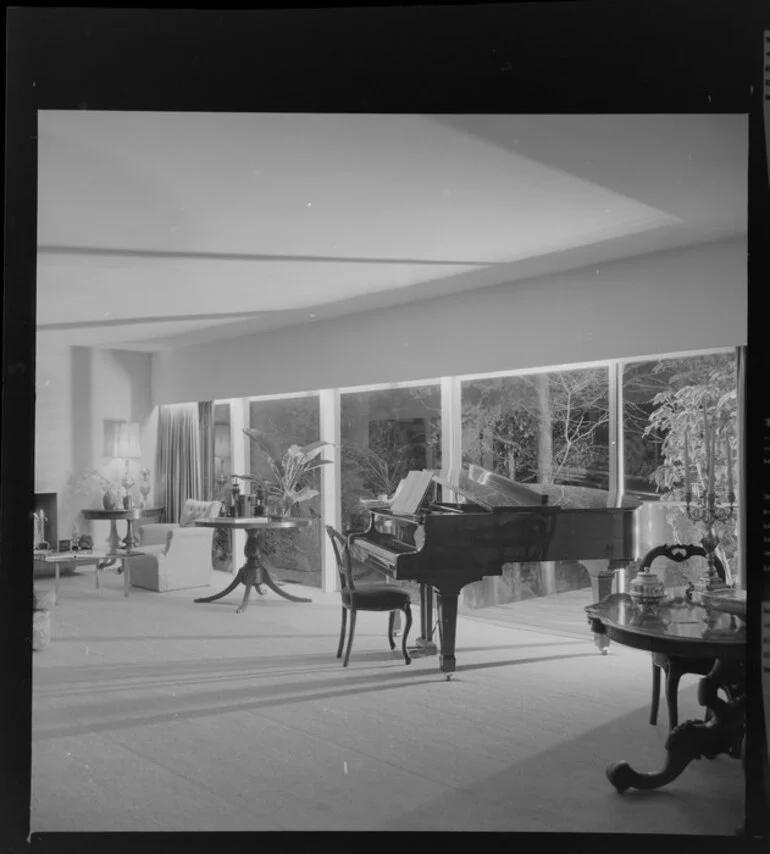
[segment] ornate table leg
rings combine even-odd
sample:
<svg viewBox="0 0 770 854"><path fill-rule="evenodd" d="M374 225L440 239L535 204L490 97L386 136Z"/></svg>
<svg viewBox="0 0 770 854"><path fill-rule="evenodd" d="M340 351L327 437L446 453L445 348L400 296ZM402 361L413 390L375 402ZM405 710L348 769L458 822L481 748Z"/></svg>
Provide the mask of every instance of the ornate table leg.
<svg viewBox="0 0 770 854"><path fill-rule="evenodd" d="M300 603L307 603L312 601L310 598L295 596L284 591L279 587L275 583L269 574L267 567L263 564L260 564L261 582L263 583L279 596L290 601ZM254 585L258 587L258 584L255 579Z"/></svg>
<svg viewBox="0 0 770 854"><path fill-rule="evenodd" d="M219 593L207 597L203 597L194 599L194 603L206 603L215 601L224 597L234 590L239 584L244 583L243 578L244 566L238 570L238 571L232 583L226 588Z"/></svg>
<svg viewBox="0 0 770 854"><path fill-rule="evenodd" d="M588 617L588 621L591 627L593 634L593 640L601 655L606 655L610 644L610 640L603 625L600 620Z"/></svg>
<svg viewBox="0 0 770 854"><path fill-rule="evenodd" d="M110 532L108 540L109 550L109 554L115 554L120 547L121 543L117 528L117 523L115 519L110 519Z"/></svg>
<svg viewBox="0 0 770 854"><path fill-rule="evenodd" d="M621 793L630 788L653 789L666 785L678 777L692 760L704 757L710 760L722 752L732 756L740 753L740 747L744 734L744 724L745 700L742 688L729 704L719 698L717 693L720 688L742 684L742 665L738 662L717 660L709 674L701 679L698 688L698 702L712 714L707 721L689 720L672 729L666 742L667 757L665 765L660 771L644 773L633 770L627 762L616 762L608 767L606 773L610 782Z"/></svg>
<svg viewBox="0 0 770 854"><path fill-rule="evenodd" d="M261 584L263 583L281 597L294 602L312 602L309 598L299 597L286 593L275 584L261 558L260 535L257 530L248 530L244 552L246 563L241 567L232 583L220 593L205 597L194 599L195 603L206 603L215 601L222 598L232 592L241 582L246 588L241 602L235 613L243 613L248 606L252 587L256 587L258 594L263 595Z"/></svg>
<svg viewBox="0 0 770 854"><path fill-rule="evenodd" d="M252 586L257 586L257 581L259 569L259 565L256 561L257 558L247 557L247 563L241 568L242 581L245 586L243 597L241 603L235 612L239 614L244 612L248 606Z"/></svg>

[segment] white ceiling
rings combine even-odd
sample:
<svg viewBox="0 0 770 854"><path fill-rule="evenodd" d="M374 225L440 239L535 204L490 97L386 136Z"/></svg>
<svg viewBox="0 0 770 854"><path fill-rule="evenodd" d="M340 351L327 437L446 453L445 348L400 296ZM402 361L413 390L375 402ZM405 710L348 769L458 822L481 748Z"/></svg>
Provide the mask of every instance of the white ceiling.
<svg viewBox="0 0 770 854"><path fill-rule="evenodd" d="M171 113L48 111L39 113L38 240L38 334L67 343L151 351L324 318L740 234L747 230L747 124L745 116L458 116Z"/></svg>

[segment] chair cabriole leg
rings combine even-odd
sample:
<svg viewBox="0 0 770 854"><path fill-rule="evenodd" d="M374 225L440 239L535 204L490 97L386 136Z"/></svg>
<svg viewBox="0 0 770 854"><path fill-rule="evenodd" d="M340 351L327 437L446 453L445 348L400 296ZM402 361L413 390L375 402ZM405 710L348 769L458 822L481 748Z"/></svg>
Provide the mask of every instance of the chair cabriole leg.
<svg viewBox="0 0 770 854"><path fill-rule="evenodd" d="M343 605L342 609L341 620L341 626L340 635L337 653L337 658L341 658L343 653L347 620L347 610Z"/></svg>
<svg viewBox="0 0 770 854"><path fill-rule="evenodd" d="M347 647L343 663L344 668L348 666L351 649L355 631L356 617L357 612L354 608L350 612L350 626Z"/></svg>
<svg viewBox="0 0 770 854"><path fill-rule="evenodd" d="M407 665L411 663L411 659L408 653L407 646L407 640L412 624L412 617L410 604L408 602L404 608L406 620L402 638L402 651L404 656L405 662Z"/></svg>

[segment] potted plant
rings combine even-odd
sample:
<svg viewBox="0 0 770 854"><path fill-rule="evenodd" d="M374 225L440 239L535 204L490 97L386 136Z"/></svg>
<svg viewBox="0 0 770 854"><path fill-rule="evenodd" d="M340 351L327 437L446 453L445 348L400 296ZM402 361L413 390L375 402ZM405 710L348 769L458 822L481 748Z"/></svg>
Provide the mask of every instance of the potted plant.
<svg viewBox="0 0 770 854"><path fill-rule="evenodd" d="M310 486L311 473L332 461L319 458L322 448L331 444L324 441L317 441L304 446L293 445L282 455L274 441L264 433L253 428L244 428L243 432L252 439L259 451L266 457L273 476L272 480L264 481L260 478L252 475L237 475L241 479L261 483L267 492L268 513L281 516L298 515L299 505L317 496L320 492Z"/></svg>
<svg viewBox="0 0 770 854"><path fill-rule="evenodd" d="M737 494L737 483L731 482L737 470L735 463L738 449L737 426L737 397L733 364L725 360L710 370L686 374L681 378L684 382L655 396L653 402L656 407L650 416L645 434L663 435L661 448L664 460L650 476L667 508L666 519L678 541L687 542L698 538L697 532L701 525L688 519L684 506L686 482L690 484L693 499L698 502L708 487L713 490L718 504L727 504L731 489ZM714 529L720 543L716 551L730 577L730 565L735 556L737 544L735 516L727 520L715 522ZM709 453L713 458L709 482ZM689 476L685 477L686 464Z"/></svg>
<svg viewBox="0 0 770 854"><path fill-rule="evenodd" d="M316 471L332 461L320 458L323 447L332 444L321 440L303 446L291 445L285 453L281 454L277 443L261 431L253 428L244 428L243 432L251 439L255 447L267 460L272 477L268 480L252 475L236 475L240 479L251 482L265 490L268 515L285 516L299 516L302 511L301 506L318 495L320 491L313 486ZM282 561L296 566L298 554L301 550L298 542L300 531L293 532L296 536L275 538L265 537L265 547L268 554L281 557Z"/></svg>

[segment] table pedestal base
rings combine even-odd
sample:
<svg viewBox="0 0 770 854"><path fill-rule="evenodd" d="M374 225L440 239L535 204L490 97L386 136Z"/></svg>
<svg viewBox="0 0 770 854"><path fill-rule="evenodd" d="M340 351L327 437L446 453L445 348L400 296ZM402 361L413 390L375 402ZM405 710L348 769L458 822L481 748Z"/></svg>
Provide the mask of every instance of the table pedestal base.
<svg viewBox="0 0 770 854"><path fill-rule="evenodd" d="M740 758L745 731L745 703L743 666L739 663L717 660L709 674L699 681L698 702L706 708L705 720L689 720L672 729L666 743L667 757L663 768L656 772L637 772L626 762L615 762L605 770L610 783L621 793L630 788L649 790L659 788L675 780L685 769L693 759L707 758L712 759L723 752L734 758ZM725 702L719 698L717 693L720 688L727 691L730 701Z"/></svg>
<svg viewBox="0 0 770 854"><path fill-rule="evenodd" d="M243 613L248 606L252 587L255 587L260 595L264 595L260 584L264 584L276 594L289 601L300 603L312 602L309 598L295 596L284 591L274 582L265 565L254 558L249 558L246 564L239 569L232 583L221 592L211 596L194 599L194 603L207 603L215 601L224 597L234 590L241 584L246 585L242 601L235 613Z"/></svg>

